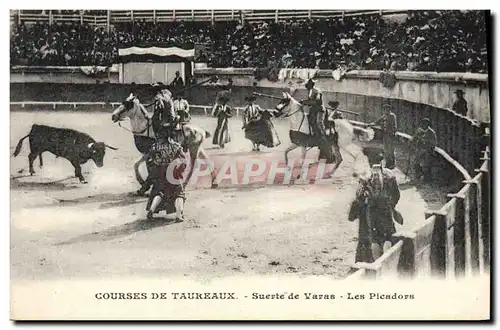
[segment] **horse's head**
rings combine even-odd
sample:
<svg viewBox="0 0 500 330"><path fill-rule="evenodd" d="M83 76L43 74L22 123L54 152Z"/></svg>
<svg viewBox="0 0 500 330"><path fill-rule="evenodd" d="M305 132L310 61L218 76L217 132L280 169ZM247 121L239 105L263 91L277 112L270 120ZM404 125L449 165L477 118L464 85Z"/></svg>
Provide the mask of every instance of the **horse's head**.
<svg viewBox="0 0 500 330"><path fill-rule="evenodd" d="M354 130L354 134L358 141L361 142L369 142L373 140L375 135L375 134L374 130L370 128L366 128L358 126L353 126Z"/></svg>
<svg viewBox="0 0 500 330"><path fill-rule="evenodd" d="M113 111L112 116L112 120L113 122L117 122L122 120L130 115L130 111L134 109L135 107L139 107L140 106L140 102L136 95L134 93L130 93L130 94L122 103L118 108Z"/></svg>

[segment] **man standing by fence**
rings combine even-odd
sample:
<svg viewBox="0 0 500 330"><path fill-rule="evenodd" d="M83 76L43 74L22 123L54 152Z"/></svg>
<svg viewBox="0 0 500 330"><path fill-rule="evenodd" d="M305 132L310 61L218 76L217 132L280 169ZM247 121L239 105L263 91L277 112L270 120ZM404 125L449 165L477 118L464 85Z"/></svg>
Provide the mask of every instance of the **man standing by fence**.
<svg viewBox="0 0 500 330"><path fill-rule="evenodd" d="M392 112L390 104L384 104L383 106L385 113L381 118L370 124L370 126L380 125L382 130L383 136L385 167L389 169L395 169L395 147L397 127L397 122L396 115Z"/></svg>
<svg viewBox="0 0 500 330"><path fill-rule="evenodd" d="M183 93L179 93L175 95L175 100L173 101L174 109L176 113L179 117L179 121L182 125L183 124L190 122L191 118L190 114L189 113L189 104L185 98L184 97Z"/></svg>
<svg viewBox="0 0 500 330"><path fill-rule="evenodd" d="M430 181L431 179L432 162L434 154L434 149L437 145L437 137L435 131L430 126L430 121L428 118L424 118L421 122L420 126L413 138L410 145L411 154L415 155L414 165L415 177L418 181L423 175L424 181Z"/></svg>
<svg viewBox="0 0 500 330"><path fill-rule="evenodd" d="M468 110L467 102L464 97L465 92L461 89L457 89L454 93L456 94L456 98L457 98L452 107L452 110L461 115L466 116L467 116Z"/></svg>
<svg viewBox="0 0 500 330"><path fill-rule="evenodd" d="M348 220L353 221L359 219L358 241L355 262L366 262L370 263L377 259L380 255L388 250L394 242L392 236L396 231L394 221L402 225L403 221L401 214L395 208L400 198L400 191L395 177L392 171L382 166L383 155L379 153L377 154L367 154L369 161L372 165L369 175L360 178L355 200L352 203L349 212Z"/></svg>
<svg viewBox="0 0 500 330"><path fill-rule="evenodd" d="M174 80L172 82L170 85L174 90L177 90L183 87L184 87L184 82L181 76L179 71L176 71Z"/></svg>

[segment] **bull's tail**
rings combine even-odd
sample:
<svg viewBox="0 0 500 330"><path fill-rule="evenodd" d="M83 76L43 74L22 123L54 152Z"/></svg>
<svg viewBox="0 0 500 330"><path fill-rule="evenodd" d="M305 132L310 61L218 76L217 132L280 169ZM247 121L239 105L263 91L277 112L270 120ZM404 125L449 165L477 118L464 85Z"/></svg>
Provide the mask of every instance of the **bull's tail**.
<svg viewBox="0 0 500 330"><path fill-rule="evenodd" d="M20 153L22 146L22 144L24 140L25 139L31 135L29 134L20 139L17 145L13 155L15 157Z"/></svg>
<svg viewBox="0 0 500 330"><path fill-rule="evenodd" d="M205 138L210 138L211 136L210 132L209 131L205 131Z"/></svg>

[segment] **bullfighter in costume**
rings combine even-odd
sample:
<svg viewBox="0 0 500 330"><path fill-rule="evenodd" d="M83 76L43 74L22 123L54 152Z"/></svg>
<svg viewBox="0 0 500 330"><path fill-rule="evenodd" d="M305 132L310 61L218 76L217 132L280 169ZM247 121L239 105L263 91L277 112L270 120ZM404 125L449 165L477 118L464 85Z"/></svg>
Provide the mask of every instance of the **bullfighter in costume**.
<svg viewBox="0 0 500 330"><path fill-rule="evenodd" d="M370 124L370 126L379 125L381 126L383 134L384 156L385 162L385 166L390 169L395 169L395 146L396 140L397 124L396 115L392 111L390 105L384 103L383 107L385 111L385 115Z"/></svg>
<svg viewBox="0 0 500 330"><path fill-rule="evenodd" d="M212 110L212 113L214 113L216 108L221 104L221 99L226 98L226 104L228 103L231 98L233 82L232 79L228 79L228 81L227 85L222 86L220 91L218 92L216 97L216 101Z"/></svg>
<svg viewBox="0 0 500 330"><path fill-rule="evenodd" d="M174 105L172 99L172 93L168 90L167 86L162 83L157 83L152 86L155 93L154 102L154 113L152 117L152 123L153 129L157 138L168 137L174 138L175 131L178 130L178 117L174 109Z"/></svg>
<svg viewBox="0 0 500 330"><path fill-rule="evenodd" d="M233 116L231 107L228 106L227 103L229 99L224 95L223 97L219 98L219 102L213 110L212 115L217 118L217 126L214 134L212 143L215 145L219 145L222 149L223 147L232 140L230 138L228 125L230 124L228 119Z"/></svg>
<svg viewBox="0 0 500 330"><path fill-rule="evenodd" d="M257 99L253 95L245 97L245 99L248 103L244 110L243 121L243 128L245 131L245 137L254 144L253 151L260 151L260 144L270 148L275 147L281 144L279 138L271 120L275 112L265 109L263 109L258 105L253 102Z"/></svg>

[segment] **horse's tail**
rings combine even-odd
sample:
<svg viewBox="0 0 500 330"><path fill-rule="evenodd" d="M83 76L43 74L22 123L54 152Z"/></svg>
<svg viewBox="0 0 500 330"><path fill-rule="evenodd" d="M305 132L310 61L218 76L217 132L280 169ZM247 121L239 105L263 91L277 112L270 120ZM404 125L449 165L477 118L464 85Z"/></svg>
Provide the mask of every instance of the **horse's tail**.
<svg viewBox="0 0 500 330"><path fill-rule="evenodd" d="M14 157L18 156L19 152L20 153L22 146L22 144L24 140L25 139L31 135L29 134L25 136L20 139L17 145L13 155Z"/></svg>

